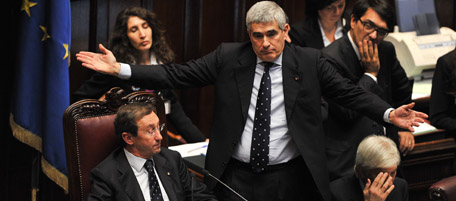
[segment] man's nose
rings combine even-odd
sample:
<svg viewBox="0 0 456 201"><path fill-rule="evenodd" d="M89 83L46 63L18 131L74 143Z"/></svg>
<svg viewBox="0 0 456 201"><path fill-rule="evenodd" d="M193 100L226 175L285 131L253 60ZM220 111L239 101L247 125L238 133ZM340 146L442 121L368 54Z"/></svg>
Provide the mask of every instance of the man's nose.
<svg viewBox="0 0 456 201"><path fill-rule="evenodd" d="M369 37L373 40L377 39L378 35L377 30L373 30L369 35Z"/></svg>
<svg viewBox="0 0 456 201"><path fill-rule="evenodd" d="M269 47L271 43L270 42L268 38L266 37L264 37L263 42L263 47L267 48L268 47Z"/></svg>

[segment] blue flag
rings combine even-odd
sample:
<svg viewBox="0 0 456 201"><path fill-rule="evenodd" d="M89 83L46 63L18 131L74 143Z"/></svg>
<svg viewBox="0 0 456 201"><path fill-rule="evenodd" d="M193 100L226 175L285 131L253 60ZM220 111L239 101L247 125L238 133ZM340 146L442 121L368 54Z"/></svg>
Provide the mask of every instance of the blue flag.
<svg viewBox="0 0 456 201"><path fill-rule="evenodd" d="M15 137L24 143L29 145L42 153L41 165L44 173L67 192L68 190L68 183L64 144L62 119L64 111L69 105L69 52L71 37L71 27L70 0L23 0L20 16L18 52L18 61L16 62L11 105L10 123Z"/></svg>

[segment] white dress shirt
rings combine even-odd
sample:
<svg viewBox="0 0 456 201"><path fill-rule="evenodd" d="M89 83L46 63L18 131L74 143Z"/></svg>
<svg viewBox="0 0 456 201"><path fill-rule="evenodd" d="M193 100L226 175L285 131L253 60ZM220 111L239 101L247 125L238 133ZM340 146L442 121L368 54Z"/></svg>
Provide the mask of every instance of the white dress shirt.
<svg viewBox="0 0 456 201"><path fill-rule="evenodd" d="M124 152L138 182L145 200L151 200L150 195L148 173L144 165L145 164L147 160L143 158L135 156L125 149L124 148ZM154 165L154 171L157 177L160 188L162 195L164 201L169 201L169 197L167 196L166 191L163 186ZM151 160L153 160L152 157Z"/></svg>
<svg viewBox="0 0 456 201"><path fill-rule="evenodd" d="M271 78L271 116L269 154L269 164L272 165L286 162L298 156L299 154L297 147L288 133L284 101L282 74L282 54L281 54L270 69L269 73ZM257 58L257 61L254 80L248 113L248 117L240 141L235 148L233 158L248 163L250 162L250 155L252 135L257 97L261 79L264 71L264 65L261 59Z"/></svg>
<svg viewBox="0 0 456 201"><path fill-rule="evenodd" d="M343 25L345 25L345 20L343 17L342 20L338 20L336 24L336 29L334 37L335 39L336 40L342 37L343 37ZM321 24L320 20L318 18L318 21L321 32L324 45L324 47L327 47L330 43L331 45L331 40L330 42L326 35Z"/></svg>

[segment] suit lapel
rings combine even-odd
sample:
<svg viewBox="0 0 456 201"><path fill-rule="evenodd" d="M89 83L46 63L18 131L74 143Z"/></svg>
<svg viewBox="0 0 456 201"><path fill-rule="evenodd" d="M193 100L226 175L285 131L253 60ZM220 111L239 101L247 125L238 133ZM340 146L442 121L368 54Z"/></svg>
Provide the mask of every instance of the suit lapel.
<svg viewBox="0 0 456 201"><path fill-rule="evenodd" d="M364 68L361 66L360 61L348 37L349 36L344 36L343 39L343 47L347 47L348 48L343 48L341 49L342 57L341 59L347 61L345 62L345 67L348 71L347 70L347 75L343 75L346 76L351 80L356 83L364 73Z"/></svg>
<svg viewBox="0 0 456 201"><path fill-rule="evenodd" d="M116 159L118 162L118 168L121 184L125 190L126 194L130 197L131 200L140 201L144 201L144 199L143 195L136 178L129 164L124 152L123 153L123 149L119 149L118 157L117 155Z"/></svg>
<svg viewBox="0 0 456 201"><path fill-rule="evenodd" d="M254 79L257 57L254 53L252 48L249 48L248 52L242 56L238 61L238 65L234 69L234 75L236 84L240 99L243 118L243 122L247 121L248 112L252 90L253 83Z"/></svg>
<svg viewBox="0 0 456 201"><path fill-rule="evenodd" d="M317 18L315 18L311 20L309 30L310 28L311 36L310 38L309 36L306 42L308 45L308 47L314 47L318 49L320 49L324 48L324 44L320 27Z"/></svg>
<svg viewBox="0 0 456 201"><path fill-rule="evenodd" d="M171 165L169 165L167 160L159 154L157 154L153 156L153 157L155 164L155 168L158 174L158 176L164 188L160 190L165 191L171 201L176 200L177 200L175 189L174 187L171 173L173 172L172 169Z"/></svg>
<svg viewBox="0 0 456 201"><path fill-rule="evenodd" d="M290 51L290 46L286 45L283 52L282 63L282 71L283 87L285 107L287 119L289 123L295 103L299 89L300 89L300 84L302 77L299 73L298 68L298 63L295 59L296 57L292 51Z"/></svg>
<svg viewBox="0 0 456 201"><path fill-rule="evenodd" d="M361 65L360 60L356 54L355 50L352 45L348 37L349 36L344 37L345 45L345 46L350 47L349 49L351 50L347 51L343 51L345 58L347 58L350 62L348 63L352 63L352 65L348 65L355 69L356 70L352 72L359 72L363 71L364 72L363 68Z"/></svg>

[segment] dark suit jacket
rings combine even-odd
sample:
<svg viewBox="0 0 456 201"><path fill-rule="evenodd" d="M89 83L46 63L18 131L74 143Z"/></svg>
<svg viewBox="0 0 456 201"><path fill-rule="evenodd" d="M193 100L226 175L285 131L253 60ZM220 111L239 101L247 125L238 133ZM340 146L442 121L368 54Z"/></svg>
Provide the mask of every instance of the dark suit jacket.
<svg viewBox="0 0 456 201"><path fill-rule="evenodd" d="M173 127L177 130L177 134L182 135L184 139L188 142L200 142L205 140L206 138L201 132L193 123L190 118L186 115L181 105L178 101L176 95L172 90L167 89L163 89L155 93L160 94L164 100L169 100L171 104L170 113L166 115L168 121L172 123ZM113 87L120 87L128 93L133 92L132 85L127 80L123 80L119 78L96 72L98 73L93 74L91 78L83 83L78 90L73 93L73 99L76 101L84 99L97 99ZM154 87L149 89L155 89Z"/></svg>
<svg viewBox="0 0 456 201"><path fill-rule="evenodd" d="M292 25L290 30L289 35L292 41L290 42L293 44L304 47L310 47L318 49L324 48L324 45L321 30L317 18L312 17L308 17ZM343 33L345 36L350 28L349 25L349 21L346 20L346 24L343 28Z"/></svg>
<svg viewBox="0 0 456 201"><path fill-rule="evenodd" d="M145 201L136 178L122 148L119 148L114 151L103 161L91 171L91 188L88 197L88 201L96 200L141 201ZM193 183L193 196L194 200L216 200L215 197L207 193L206 186L195 179L192 179L188 170L179 153L166 148L162 148L161 152L153 157L155 163L155 167L159 177L170 200L175 201L191 200L192 192L192 181Z"/></svg>
<svg viewBox="0 0 456 201"><path fill-rule="evenodd" d="M208 148L205 167L215 176L219 178L223 174L243 131L248 114L257 58L252 48L252 43L236 43L222 44L214 51L199 59L180 64L162 65L158 68L151 68L147 66L131 66L132 74L130 79L135 85L156 86L167 88L202 87L208 85L215 85L215 100L214 117L212 121L211 139ZM319 51L311 48L304 48L286 44L283 53L282 64L284 99L288 130L288 134L291 135L307 165L317 186L325 199L330 200L324 145L324 137L322 133L322 124L320 108L322 91L327 97L333 97L348 107L362 111L374 119L381 121L384 112L390 106L374 95L363 90L350 83L347 79L342 78L328 62L321 56ZM215 181L207 179L208 188L212 189L215 185Z"/></svg>
<svg viewBox="0 0 456 201"><path fill-rule="evenodd" d="M354 175L350 175L331 182L331 193L334 201L364 201L363 193L363 189L361 187L359 179ZM408 201L409 199L407 183L406 181L400 178L396 177L393 183L396 186L386 199L386 201Z"/></svg>
<svg viewBox="0 0 456 201"><path fill-rule="evenodd" d="M364 68L362 67L350 42L348 36L344 36L327 47L321 50L327 58L336 68L340 74L366 90L376 94L394 107L397 107L411 102L412 87L404 71L396 57L394 46L389 42L383 41L378 46L379 57L381 66L377 78L378 84L371 78L364 74ZM328 118L324 123L327 149L328 165L330 168L330 179L333 180L340 177L352 174L357 147L364 137L373 134L379 134L383 129L382 122L377 122L359 113L340 105L338 102L328 97L325 98L329 105L329 114ZM387 136L391 138L398 144L397 132L400 129L392 125L385 125L387 129Z"/></svg>
<svg viewBox="0 0 456 201"><path fill-rule="evenodd" d="M437 127L445 130L451 132L453 136L456 136L456 77L454 73L455 71L456 60L455 56L456 54L456 50L453 50L445 55L438 59L432 82L432 90L430 104L430 118L431 124Z"/></svg>

